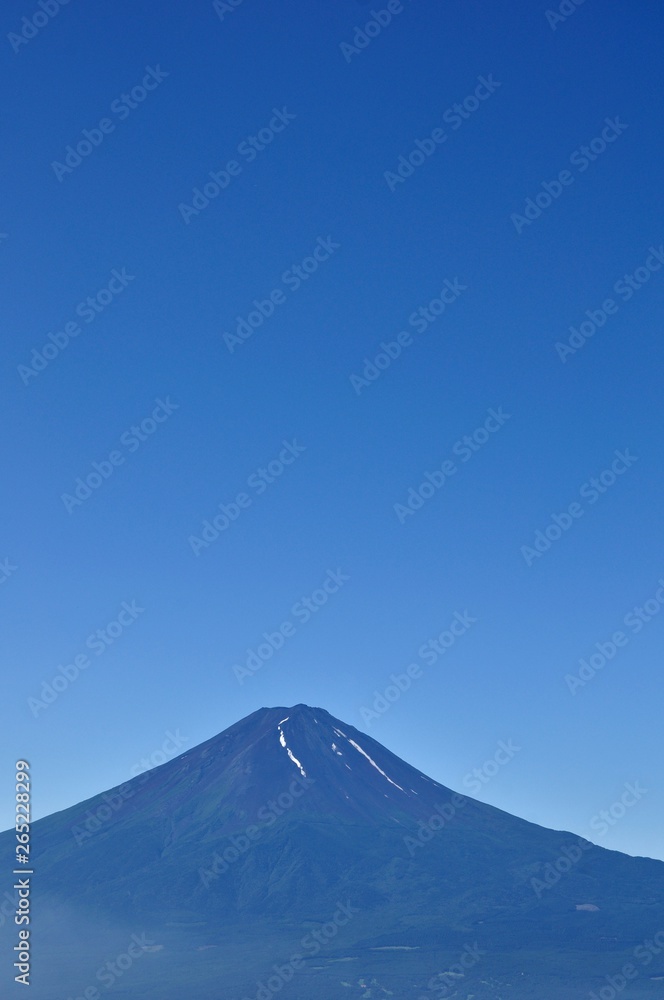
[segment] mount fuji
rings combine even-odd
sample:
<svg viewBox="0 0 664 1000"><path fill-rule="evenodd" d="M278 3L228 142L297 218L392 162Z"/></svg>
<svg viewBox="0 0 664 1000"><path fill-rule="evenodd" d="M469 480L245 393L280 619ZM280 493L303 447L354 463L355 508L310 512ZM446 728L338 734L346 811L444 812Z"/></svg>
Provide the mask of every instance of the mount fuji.
<svg viewBox="0 0 664 1000"><path fill-rule="evenodd" d="M260 709L194 749L107 792L32 824L33 1000L100 1000L104 997L216 1000L267 1000L279 994L291 1000L390 997L394 1000L614 999L661 996L664 980L664 862L608 851L570 833L548 830L449 789L405 762L372 738L321 709L302 705ZM6 891L0 906L0 942L7 957L16 943L15 897ZM15 832L0 833L2 872L14 869Z"/></svg>

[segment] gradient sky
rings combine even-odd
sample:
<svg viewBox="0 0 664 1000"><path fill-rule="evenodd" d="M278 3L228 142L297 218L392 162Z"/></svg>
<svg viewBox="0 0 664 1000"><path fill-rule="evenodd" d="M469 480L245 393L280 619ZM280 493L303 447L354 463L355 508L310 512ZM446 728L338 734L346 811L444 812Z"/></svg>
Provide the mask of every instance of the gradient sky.
<svg viewBox="0 0 664 1000"><path fill-rule="evenodd" d="M211 5L85 4L73 0L15 52L7 36L1 54L5 95L0 263L3 274L5 484L0 551L4 695L0 709L2 829L12 824L13 761L24 756L32 765L37 817L122 782L174 732L191 748L261 706L314 704L357 726L442 783L469 792L467 777L509 740L520 748L476 796L545 826L573 831L610 848L662 858L661 700L663 613L630 628L624 616L653 599L664 573L660 520L662 486L661 379L664 269L650 253L664 242L661 175L662 17L657 4L586 3L553 27L543 4L408 1L362 50L341 49L371 17L371 5L345 0L278 4L247 0L222 17ZM223 336L276 288L285 296L258 330L231 353ZM293 625L282 648L241 684L232 669L285 621ZM565 679L618 630L627 643L574 695ZM215 541L195 554L189 539L242 492L252 501ZM610 297L616 304L600 329L563 362L555 347ZM542 555L526 558L522 549L575 501L583 512ZM408 691L371 721L362 711L411 663L422 668ZM373 382L356 390L350 380L403 330L411 340ZM123 460L83 503L68 506L62 498L115 450ZM235 158L241 168L199 214L186 213L194 191ZM448 459L456 471L410 516L394 510ZM143 610L99 656L86 642L133 601ZM420 650L454 621L455 611L478 619L433 663ZM47 707L30 709L63 666L87 652L89 664ZM76 320L82 330L36 374L24 376L34 352ZM104 118L114 125L70 173L53 166ZM385 179L437 127L447 136L406 180ZM307 620L293 608L339 569L349 579ZM648 790L602 835L592 819L621 799L627 782ZM513 219L565 169L572 179L529 225ZM585 485L627 449L636 459L596 501ZM500 407L509 417L466 462L460 442ZM456 281L464 289L424 331L408 319ZM283 109L294 118L254 157L237 149ZM328 239L340 246L299 286L284 274ZM286 440L305 450L260 492L252 475L278 457ZM84 305L123 270L133 277L90 322ZM464 119L445 112L474 93L480 76L500 84ZM2 14L4 37L17 32L37 4L10 0ZM159 398L178 407L140 443L130 429L150 416ZM142 82L148 66L167 75L132 108L122 98ZM592 161L575 152L601 135L609 118L620 131ZM629 296L613 287L650 261L649 280Z"/></svg>

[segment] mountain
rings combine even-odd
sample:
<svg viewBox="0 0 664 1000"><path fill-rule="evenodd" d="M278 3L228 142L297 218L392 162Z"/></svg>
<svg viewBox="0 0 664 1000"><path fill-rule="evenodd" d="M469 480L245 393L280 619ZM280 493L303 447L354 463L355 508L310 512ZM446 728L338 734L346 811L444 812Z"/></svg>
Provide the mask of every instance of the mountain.
<svg viewBox="0 0 664 1000"><path fill-rule="evenodd" d="M32 995L35 1000L98 1000L102 997L221 1000L268 1000L279 993L293 1000L388 997L413 1000L588 997L592 990L603 1000L622 976L621 1000L662 995L664 972L664 863L608 851L569 833L547 830L455 792L406 763L375 740L322 709L299 705L289 708L263 708L181 756L81 804L38 821L32 828ZM0 942L9 955L18 933L4 899ZM15 836L12 830L0 835L2 872L14 869ZM621 971L629 962L635 975Z"/></svg>

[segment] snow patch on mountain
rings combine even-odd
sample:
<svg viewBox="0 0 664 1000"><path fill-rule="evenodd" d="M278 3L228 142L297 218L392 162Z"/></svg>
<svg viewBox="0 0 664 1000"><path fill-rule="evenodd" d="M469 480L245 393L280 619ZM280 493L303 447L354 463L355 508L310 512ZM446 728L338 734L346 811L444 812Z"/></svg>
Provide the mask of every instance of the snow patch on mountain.
<svg viewBox="0 0 664 1000"><path fill-rule="evenodd" d="M379 766L356 742L349 738L348 740L352 746L367 758L372 765L374 767L392 784L406 794L409 794L404 789L390 778Z"/></svg>
<svg viewBox="0 0 664 1000"><path fill-rule="evenodd" d="M287 744L286 738L281 728L282 723L286 721L290 717L287 717L278 724L279 739L282 747L286 748L288 755L291 760L298 768L302 776L306 778L306 772L302 764L295 756Z"/></svg>

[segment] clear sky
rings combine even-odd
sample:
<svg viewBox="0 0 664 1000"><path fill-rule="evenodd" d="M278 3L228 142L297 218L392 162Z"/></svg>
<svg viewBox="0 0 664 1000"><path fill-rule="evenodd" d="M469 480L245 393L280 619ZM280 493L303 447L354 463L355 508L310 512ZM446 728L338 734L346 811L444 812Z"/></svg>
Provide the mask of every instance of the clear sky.
<svg viewBox="0 0 664 1000"><path fill-rule="evenodd" d="M357 0L172 4L70 2L48 17L35 2L9 0L2 13L4 125L1 235L5 474L0 561L4 695L0 709L2 828L12 824L13 760L25 756L32 764L37 817L62 808L122 781L150 761L198 743L262 706L316 704L365 731L435 779L546 826L574 831L610 848L663 858L664 794L661 767L663 589L661 382L664 263L661 171L662 17L657 4L588 0L565 17L546 14L546 4ZM397 700L380 702L393 674L407 676Z"/></svg>

